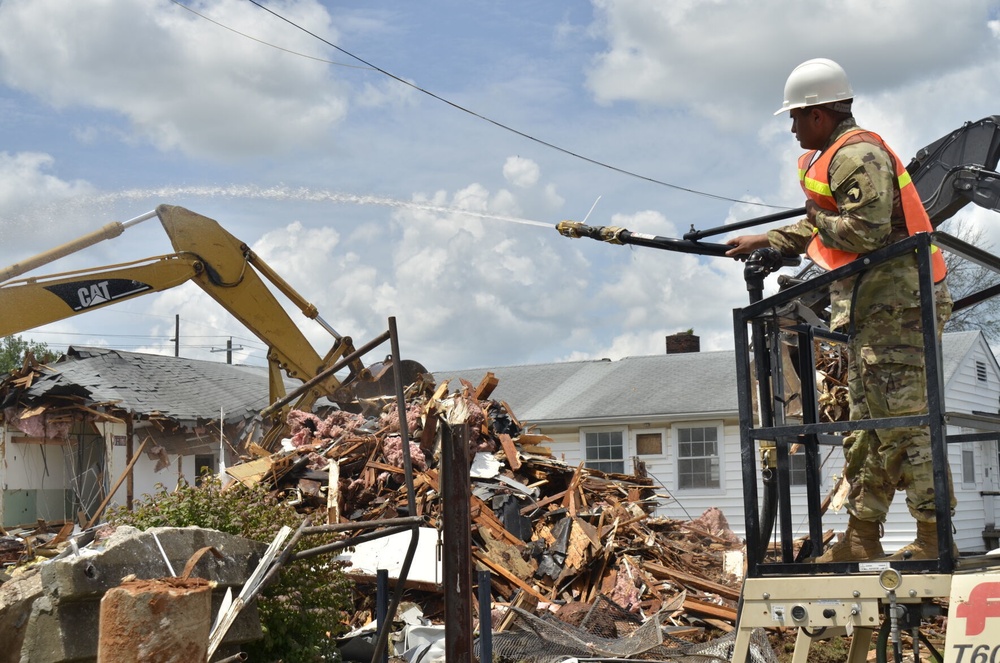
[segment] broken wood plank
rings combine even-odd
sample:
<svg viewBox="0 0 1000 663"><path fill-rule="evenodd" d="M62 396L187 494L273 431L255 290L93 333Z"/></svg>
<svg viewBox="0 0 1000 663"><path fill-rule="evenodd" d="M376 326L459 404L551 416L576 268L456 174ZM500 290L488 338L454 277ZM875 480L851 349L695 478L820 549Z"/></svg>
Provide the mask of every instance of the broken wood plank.
<svg viewBox="0 0 1000 663"><path fill-rule="evenodd" d="M675 568L671 568L651 561L644 561L642 565L643 570L658 578L669 578L690 588L718 595L724 598L735 600L740 599L740 589L711 581L685 572Z"/></svg>
<svg viewBox="0 0 1000 663"><path fill-rule="evenodd" d="M84 528L86 530L91 528L102 514L117 490L123 482L131 473L143 450L151 438L147 436L143 441L136 453L114 485Z"/></svg>
<svg viewBox="0 0 1000 663"><path fill-rule="evenodd" d="M684 609L685 611L717 618L733 622L735 622L737 615L737 609L711 603L688 596L684 602Z"/></svg>
<svg viewBox="0 0 1000 663"><path fill-rule="evenodd" d="M519 470L521 466L521 462L518 456L518 452L510 435L506 434L501 434L497 436L499 439L509 465L513 471Z"/></svg>
<svg viewBox="0 0 1000 663"><path fill-rule="evenodd" d="M494 390L498 385L499 381L492 372L487 372L486 374L480 383L476 388L473 395L477 400L487 400Z"/></svg>
<svg viewBox="0 0 1000 663"><path fill-rule="evenodd" d="M496 564L481 552L478 550L473 550L473 557L491 570L497 573L527 593L541 601L548 601L549 599L541 594L531 586L502 566Z"/></svg>

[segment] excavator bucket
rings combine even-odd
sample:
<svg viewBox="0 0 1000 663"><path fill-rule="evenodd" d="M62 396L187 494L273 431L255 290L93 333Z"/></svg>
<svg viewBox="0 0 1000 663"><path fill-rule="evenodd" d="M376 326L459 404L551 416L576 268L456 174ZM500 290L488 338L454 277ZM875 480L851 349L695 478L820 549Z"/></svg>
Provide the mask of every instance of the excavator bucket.
<svg viewBox="0 0 1000 663"><path fill-rule="evenodd" d="M932 226L936 228L970 202L987 209L1000 210L1000 175L996 171L1000 153L1000 116L994 115L975 122L968 122L960 128L920 150L907 167L931 220Z"/></svg>
<svg viewBox="0 0 1000 663"><path fill-rule="evenodd" d="M428 373L427 369L417 361L405 359L394 363L389 356L384 361L371 364L368 368L371 374L371 380L361 379L351 384L351 388L355 396L360 399L371 399L384 396L393 396L396 392L396 381L395 370L399 370L402 378L401 382L404 387L408 386L419 380L421 376Z"/></svg>

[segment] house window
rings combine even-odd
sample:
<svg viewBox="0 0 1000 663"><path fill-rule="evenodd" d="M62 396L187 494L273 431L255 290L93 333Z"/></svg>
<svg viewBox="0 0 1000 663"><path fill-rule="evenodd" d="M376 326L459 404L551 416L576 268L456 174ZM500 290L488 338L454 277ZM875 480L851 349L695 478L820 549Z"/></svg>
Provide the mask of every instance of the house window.
<svg viewBox="0 0 1000 663"><path fill-rule="evenodd" d="M677 427L678 452L677 457L678 488L683 489L721 488L720 455L718 436L718 428L713 425L703 427Z"/></svg>
<svg viewBox="0 0 1000 663"><path fill-rule="evenodd" d="M976 369L977 377L978 381L983 382L987 382L987 368L985 362L980 361L976 360Z"/></svg>
<svg viewBox="0 0 1000 663"><path fill-rule="evenodd" d="M624 473L624 436L622 430L609 430L605 431L585 432L585 467L607 473Z"/></svg>
<svg viewBox="0 0 1000 663"><path fill-rule="evenodd" d="M962 443L962 484L973 487L976 485L976 479L975 456L974 449L970 443Z"/></svg>
<svg viewBox="0 0 1000 663"><path fill-rule="evenodd" d="M657 432L655 433L636 433L636 451L637 455L663 455L662 433Z"/></svg>
<svg viewBox="0 0 1000 663"><path fill-rule="evenodd" d="M201 485L205 472L214 473L216 472L216 467L215 456L210 454L204 455L195 455L195 467L196 485Z"/></svg>
<svg viewBox="0 0 1000 663"><path fill-rule="evenodd" d="M804 451L799 451L801 452L789 455L789 486L807 486L807 470L806 457Z"/></svg>

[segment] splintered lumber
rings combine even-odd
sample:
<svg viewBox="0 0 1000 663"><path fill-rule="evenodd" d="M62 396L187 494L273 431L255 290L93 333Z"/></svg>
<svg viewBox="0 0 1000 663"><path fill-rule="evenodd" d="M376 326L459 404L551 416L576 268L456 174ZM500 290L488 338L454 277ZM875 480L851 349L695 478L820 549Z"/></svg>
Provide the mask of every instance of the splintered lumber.
<svg viewBox="0 0 1000 663"><path fill-rule="evenodd" d="M477 550L473 550L473 557L478 561L527 593L541 601L547 601L550 600L520 578L515 575L503 566L495 563L488 557Z"/></svg>
<svg viewBox="0 0 1000 663"><path fill-rule="evenodd" d="M151 438L146 437L123 472L89 521L86 523L85 530L91 528L102 514L107 505L123 482L131 473L142 452Z"/></svg>
<svg viewBox="0 0 1000 663"><path fill-rule="evenodd" d="M685 598L684 605L685 611L735 622L737 616L737 612L735 608L715 604L688 596Z"/></svg>
<svg viewBox="0 0 1000 663"><path fill-rule="evenodd" d="M480 525L488 527L496 534L511 543L518 545L524 545L523 541L508 531L496 517L491 508L475 495L470 495L470 502L471 514L474 522ZM423 478L431 488L440 493L440 485L437 471L429 470L422 474Z"/></svg>
<svg viewBox="0 0 1000 663"><path fill-rule="evenodd" d="M487 372L487 373L475 390L473 395L476 400L487 400L493 391L497 386L499 381L492 372Z"/></svg>
<svg viewBox="0 0 1000 663"><path fill-rule="evenodd" d="M724 598L735 600L740 599L740 592L738 588L728 586L672 568L650 561L645 561L642 565L643 569L658 578L669 578L687 587L718 595Z"/></svg>
<svg viewBox="0 0 1000 663"><path fill-rule="evenodd" d="M536 567L523 559L518 547L496 537L490 528L480 527L477 532L483 537L486 548L482 553L498 564L503 566L519 577L526 578L531 576L534 572Z"/></svg>
<svg viewBox="0 0 1000 663"><path fill-rule="evenodd" d="M518 457L518 453L512 438L507 434L500 434L498 437L508 462L512 470L516 471L521 468L521 463Z"/></svg>
<svg viewBox="0 0 1000 663"><path fill-rule="evenodd" d="M240 481L270 485L276 498L296 501L297 510L333 520L338 509L340 522L390 520L413 500L418 515L439 526L446 507L467 499L471 541L449 551L445 533L446 556L470 554L469 560L492 575L493 625L519 620L512 610L501 616L503 606L529 602L528 610L553 612L558 619L581 619L602 601L610 601L628 616L659 614L668 607L675 632L700 638L708 629L727 631L735 622L738 579L725 574L727 552L742 549L743 543L730 531L719 509L710 509L695 520L679 521L655 516L656 486L637 464L633 474L607 473L559 460L547 446L553 438L526 428L505 403L485 400L497 384L489 374L478 385L464 380L453 395L446 386L429 383L408 390L404 413L393 404L371 405L364 415L341 411L322 417L299 412L301 444L263 458L248 457L246 463L229 468ZM449 465L458 473L479 454L494 454L492 459L478 459L491 471L472 474L470 489L444 496L442 463L449 423L457 412L469 432L463 442L451 438ZM410 596L433 624L448 616L450 589L437 584L407 585ZM358 591L350 625L357 628L369 622L375 608L371 592ZM400 451L410 449L414 495L410 496ZM398 439L400 416L406 417L409 440ZM574 605L576 609L558 610L552 600ZM315 495L322 484L330 492ZM339 480L332 474L339 464Z"/></svg>

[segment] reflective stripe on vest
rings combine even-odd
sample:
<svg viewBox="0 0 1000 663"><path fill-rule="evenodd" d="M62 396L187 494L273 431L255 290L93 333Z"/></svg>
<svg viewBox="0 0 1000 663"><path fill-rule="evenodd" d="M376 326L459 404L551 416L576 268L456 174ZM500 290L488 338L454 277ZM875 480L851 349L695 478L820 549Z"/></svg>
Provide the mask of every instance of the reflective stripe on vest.
<svg viewBox="0 0 1000 663"><path fill-rule="evenodd" d="M854 130L846 133L816 158L816 150L809 151L800 157L798 165L800 183L807 197L825 210L837 213L838 207L829 183L829 169L833 156L852 138L881 146L891 157L894 163L908 235L912 236L918 232L933 232L929 218L909 175L898 156L874 133L862 130ZM818 265L828 271L847 264L857 258L859 254L828 247L824 244L815 228L814 235L807 249L807 255ZM947 272L942 253L937 247L932 245L932 268L935 283L945 279Z"/></svg>

